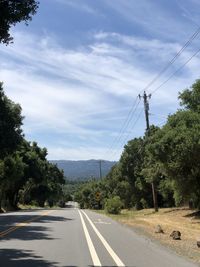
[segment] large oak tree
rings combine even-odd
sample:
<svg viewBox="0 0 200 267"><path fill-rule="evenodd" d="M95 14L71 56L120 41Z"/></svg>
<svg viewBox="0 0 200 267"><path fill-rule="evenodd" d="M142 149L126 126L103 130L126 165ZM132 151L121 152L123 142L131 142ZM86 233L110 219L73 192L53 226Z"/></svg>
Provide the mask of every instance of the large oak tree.
<svg viewBox="0 0 200 267"><path fill-rule="evenodd" d="M34 0L22 0L24 1L18 0L0 0L0 44L1 42L7 44L11 43L13 39L13 38L10 33L10 30L11 26L15 26L18 22L24 21L27 26L29 22L32 18L32 17L36 12L39 4L38 1Z"/></svg>

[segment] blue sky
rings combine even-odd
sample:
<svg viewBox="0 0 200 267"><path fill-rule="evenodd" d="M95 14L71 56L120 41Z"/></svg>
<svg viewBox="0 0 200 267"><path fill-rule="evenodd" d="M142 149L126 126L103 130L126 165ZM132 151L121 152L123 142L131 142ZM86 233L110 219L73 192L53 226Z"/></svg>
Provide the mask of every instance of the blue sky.
<svg viewBox="0 0 200 267"><path fill-rule="evenodd" d="M142 100L137 106L132 120L121 139L112 146L119 134L121 128L137 96L141 91L175 55L194 32L200 24L200 0L152 0L41 0L39 11L27 28L22 22L11 29L14 37L14 44L7 46L0 44L0 78L4 83L5 92L11 99L21 104L25 118L23 128L27 139L37 141L40 146L47 147L49 154L48 159L100 159L118 160L125 143L132 138L143 135L145 128ZM175 112L178 107L177 93L190 86L200 75L200 59L198 54L178 73L152 96L150 103L150 123L162 126L169 114ZM200 36L197 37L172 66L148 89L149 94L166 79L200 48Z"/></svg>

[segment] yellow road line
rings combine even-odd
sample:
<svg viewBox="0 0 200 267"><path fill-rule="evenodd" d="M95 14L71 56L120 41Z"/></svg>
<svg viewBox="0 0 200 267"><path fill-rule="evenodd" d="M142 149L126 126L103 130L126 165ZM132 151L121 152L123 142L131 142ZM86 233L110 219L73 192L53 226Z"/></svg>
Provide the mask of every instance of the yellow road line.
<svg viewBox="0 0 200 267"><path fill-rule="evenodd" d="M23 222L21 222L10 228L1 232L0 233L0 238L7 235L12 232L18 229L26 226L32 222L35 221L40 218L49 214L53 212L52 209L51 211L43 212L42 215L40 215L36 217L35 217Z"/></svg>

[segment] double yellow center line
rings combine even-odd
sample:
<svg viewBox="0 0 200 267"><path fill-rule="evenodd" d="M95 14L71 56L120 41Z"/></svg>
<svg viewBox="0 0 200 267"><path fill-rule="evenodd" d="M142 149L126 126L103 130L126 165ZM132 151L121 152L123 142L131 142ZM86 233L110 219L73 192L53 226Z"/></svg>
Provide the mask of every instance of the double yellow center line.
<svg viewBox="0 0 200 267"><path fill-rule="evenodd" d="M38 220L38 219L47 215L53 212L52 209L51 211L47 211L42 213L42 214L30 219L19 223L12 227L11 227L8 229L1 232L0 233L0 238L5 236L14 231L18 229L26 226L32 222Z"/></svg>

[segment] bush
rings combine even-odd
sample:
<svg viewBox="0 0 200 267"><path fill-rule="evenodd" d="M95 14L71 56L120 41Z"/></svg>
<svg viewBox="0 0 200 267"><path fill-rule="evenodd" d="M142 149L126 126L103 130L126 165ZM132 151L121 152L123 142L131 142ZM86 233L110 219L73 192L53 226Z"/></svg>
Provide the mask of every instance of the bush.
<svg viewBox="0 0 200 267"><path fill-rule="evenodd" d="M48 201L47 199L47 204L50 208L53 207L54 204L53 200L49 199Z"/></svg>
<svg viewBox="0 0 200 267"><path fill-rule="evenodd" d="M143 208L143 206L141 202L139 201L140 202L136 202L134 207L136 211L137 210L142 210Z"/></svg>
<svg viewBox="0 0 200 267"><path fill-rule="evenodd" d="M105 208L106 212L110 213L111 214L119 214L121 210L122 206L122 201L121 201L119 196L116 196L112 198L106 200L105 204Z"/></svg>
<svg viewBox="0 0 200 267"><path fill-rule="evenodd" d="M149 208L148 202L147 202L143 197L140 201L141 204L143 209L145 209Z"/></svg>

